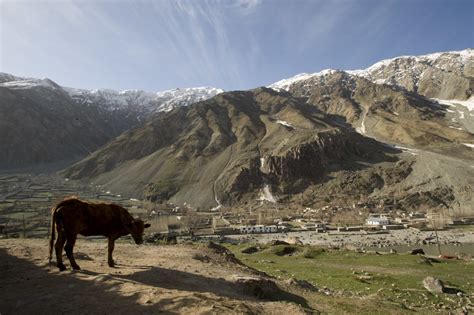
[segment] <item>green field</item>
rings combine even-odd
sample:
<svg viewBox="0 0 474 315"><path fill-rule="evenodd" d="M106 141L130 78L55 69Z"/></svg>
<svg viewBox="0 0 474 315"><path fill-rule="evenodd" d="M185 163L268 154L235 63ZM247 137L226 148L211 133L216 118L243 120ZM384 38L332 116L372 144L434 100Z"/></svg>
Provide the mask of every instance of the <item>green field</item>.
<svg viewBox="0 0 474 315"><path fill-rule="evenodd" d="M370 314L419 312L424 313L440 312L447 313L451 310L455 310L470 303L467 296L472 295L474 291L474 261L457 260L455 259L429 263L421 256L402 254L368 254L339 250L331 250L308 246L288 246L284 245L270 246L262 246L258 252L251 254L245 254L241 251L251 245L228 245L229 249L244 263L277 278L284 280L292 277L299 280L306 280L321 290L316 293L306 293L306 297L310 305L323 312L336 313L350 313L354 312ZM427 276L436 277L444 281L445 285L464 291L464 296L460 297L454 294L433 295L423 288L422 281ZM295 251L289 255L284 253Z"/></svg>

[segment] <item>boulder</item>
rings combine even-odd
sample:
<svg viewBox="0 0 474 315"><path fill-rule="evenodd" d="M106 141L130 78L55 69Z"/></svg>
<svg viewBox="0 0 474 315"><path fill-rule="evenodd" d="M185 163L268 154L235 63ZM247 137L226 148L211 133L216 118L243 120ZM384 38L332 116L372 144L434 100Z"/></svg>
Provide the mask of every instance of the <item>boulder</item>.
<svg viewBox="0 0 474 315"><path fill-rule="evenodd" d="M423 280L423 285L429 292L434 293L443 293L445 288L443 282L439 279L429 276Z"/></svg>
<svg viewBox="0 0 474 315"><path fill-rule="evenodd" d="M289 236L287 239L287 243L289 244L296 245L303 245L303 244L299 237L293 236Z"/></svg>
<svg viewBox="0 0 474 315"><path fill-rule="evenodd" d="M194 255L193 253L192 259L193 259L203 262L208 263L212 260L211 259L209 256L197 253L195 253Z"/></svg>
<svg viewBox="0 0 474 315"><path fill-rule="evenodd" d="M319 290L313 285L307 281L305 280L299 280L295 278L290 278L286 280L285 283L291 285L295 285L303 289L315 292Z"/></svg>
<svg viewBox="0 0 474 315"><path fill-rule="evenodd" d="M233 275L232 280L242 291L244 293L250 295L259 299L265 299L272 300L281 293L280 289L276 284L276 283L269 279L261 277L247 276L237 275Z"/></svg>

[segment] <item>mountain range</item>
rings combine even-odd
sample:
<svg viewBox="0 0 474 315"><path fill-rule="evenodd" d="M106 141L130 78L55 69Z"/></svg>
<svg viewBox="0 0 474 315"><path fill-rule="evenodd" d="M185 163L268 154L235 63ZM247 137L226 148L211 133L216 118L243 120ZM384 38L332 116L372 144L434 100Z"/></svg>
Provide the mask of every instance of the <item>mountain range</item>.
<svg viewBox="0 0 474 315"><path fill-rule="evenodd" d="M0 167L15 167L70 159L79 161L66 167L60 174L71 179L87 179L129 196L161 202L186 203L201 209L216 209L223 206L249 206L262 203L298 204L302 207L311 207L329 203L350 204L356 201L367 200L396 202L403 209L437 208L472 214L474 177L474 49L440 53L421 56L405 56L379 62L364 70L324 70L317 73L303 74L252 90L224 92L215 88L192 88L153 93L139 91L83 90L62 87L50 80L27 79L5 74L0 74L0 129L2 137Z"/></svg>
<svg viewBox="0 0 474 315"><path fill-rule="evenodd" d="M0 131L2 143L0 147L0 169L20 168L34 165L55 163L63 161L68 162L83 158L123 132L140 125L156 113L163 111L168 111L177 106L183 106L206 99L223 92L219 89L206 87L169 90L156 93L134 90L117 91L104 89L100 90L90 90L69 88L60 86L50 79L38 79L18 77L0 72Z"/></svg>

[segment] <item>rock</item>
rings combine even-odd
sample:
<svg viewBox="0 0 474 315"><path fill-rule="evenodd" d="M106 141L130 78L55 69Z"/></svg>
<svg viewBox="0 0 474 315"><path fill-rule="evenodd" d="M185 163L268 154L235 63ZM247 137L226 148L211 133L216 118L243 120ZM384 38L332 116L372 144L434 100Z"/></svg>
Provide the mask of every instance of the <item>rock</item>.
<svg viewBox="0 0 474 315"><path fill-rule="evenodd" d="M462 260L469 261L473 259L472 255L464 253L455 253L456 258L460 260Z"/></svg>
<svg viewBox="0 0 474 315"><path fill-rule="evenodd" d="M434 293L443 293L444 291L444 286L443 282L439 279L429 276L423 280L423 285L429 292Z"/></svg>
<svg viewBox="0 0 474 315"><path fill-rule="evenodd" d="M192 259L193 259L203 262L208 263L212 260L211 259L209 256L197 253L195 253L194 255L193 253Z"/></svg>
<svg viewBox="0 0 474 315"><path fill-rule="evenodd" d="M164 245L173 245L177 244L177 236L170 233L153 233L151 234L145 238L145 242L148 243L158 243Z"/></svg>
<svg viewBox="0 0 474 315"><path fill-rule="evenodd" d="M299 237L293 236L289 236L287 240L288 245L289 244L298 245L303 245L303 244Z"/></svg>
<svg viewBox="0 0 474 315"><path fill-rule="evenodd" d="M357 277L356 278L356 279L362 282L367 282L365 281L373 280L373 277L371 276L365 275L361 275Z"/></svg>
<svg viewBox="0 0 474 315"><path fill-rule="evenodd" d="M219 244L210 241L207 246L207 247L215 253L221 255L225 258L225 260L230 262L242 265L241 261L235 257L236 256L225 247Z"/></svg>
<svg viewBox="0 0 474 315"><path fill-rule="evenodd" d="M237 275L233 275L232 280L245 293L255 297L259 299L267 299L271 300L276 298L281 292L276 283L269 279L261 277L245 276Z"/></svg>
<svg viewBox="0 0 474 315"><path fill-rule="evenodd" d="M420 248L415 248L417 249L412 249L410 252L411 255L425 255L425 254L424 250Z"/></svg>
<svg viewBox="0 0 474 315"><path fill-rule="evenodd" d="M319 290L313 285L307 281L305 280L299 280L293 277L288 279L284 282L290 285L295 285L303 289L304 289L315 292Z"/></svg>

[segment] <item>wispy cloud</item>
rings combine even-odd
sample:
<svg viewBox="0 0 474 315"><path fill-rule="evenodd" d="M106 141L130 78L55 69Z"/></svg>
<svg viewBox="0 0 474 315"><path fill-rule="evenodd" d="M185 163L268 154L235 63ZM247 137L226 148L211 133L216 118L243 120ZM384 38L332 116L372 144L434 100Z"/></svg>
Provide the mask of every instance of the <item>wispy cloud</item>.
<svg viewBox="0 0 474 315"><path fill-rule="evenodd" d="M444 50L459 49L472 46L472 16L473 2L468 0L444 1L350 0L40 0L0 0L0 70L26 76L52 77L62 84L80 87L141 88L155 90L183 86L212 85L229 89L249 88L269 83L300 72L316 71L330 67L359 67L400 52L411 54L436 48ZM426 4L430 2L430 12L426 12Z"/></svg>

